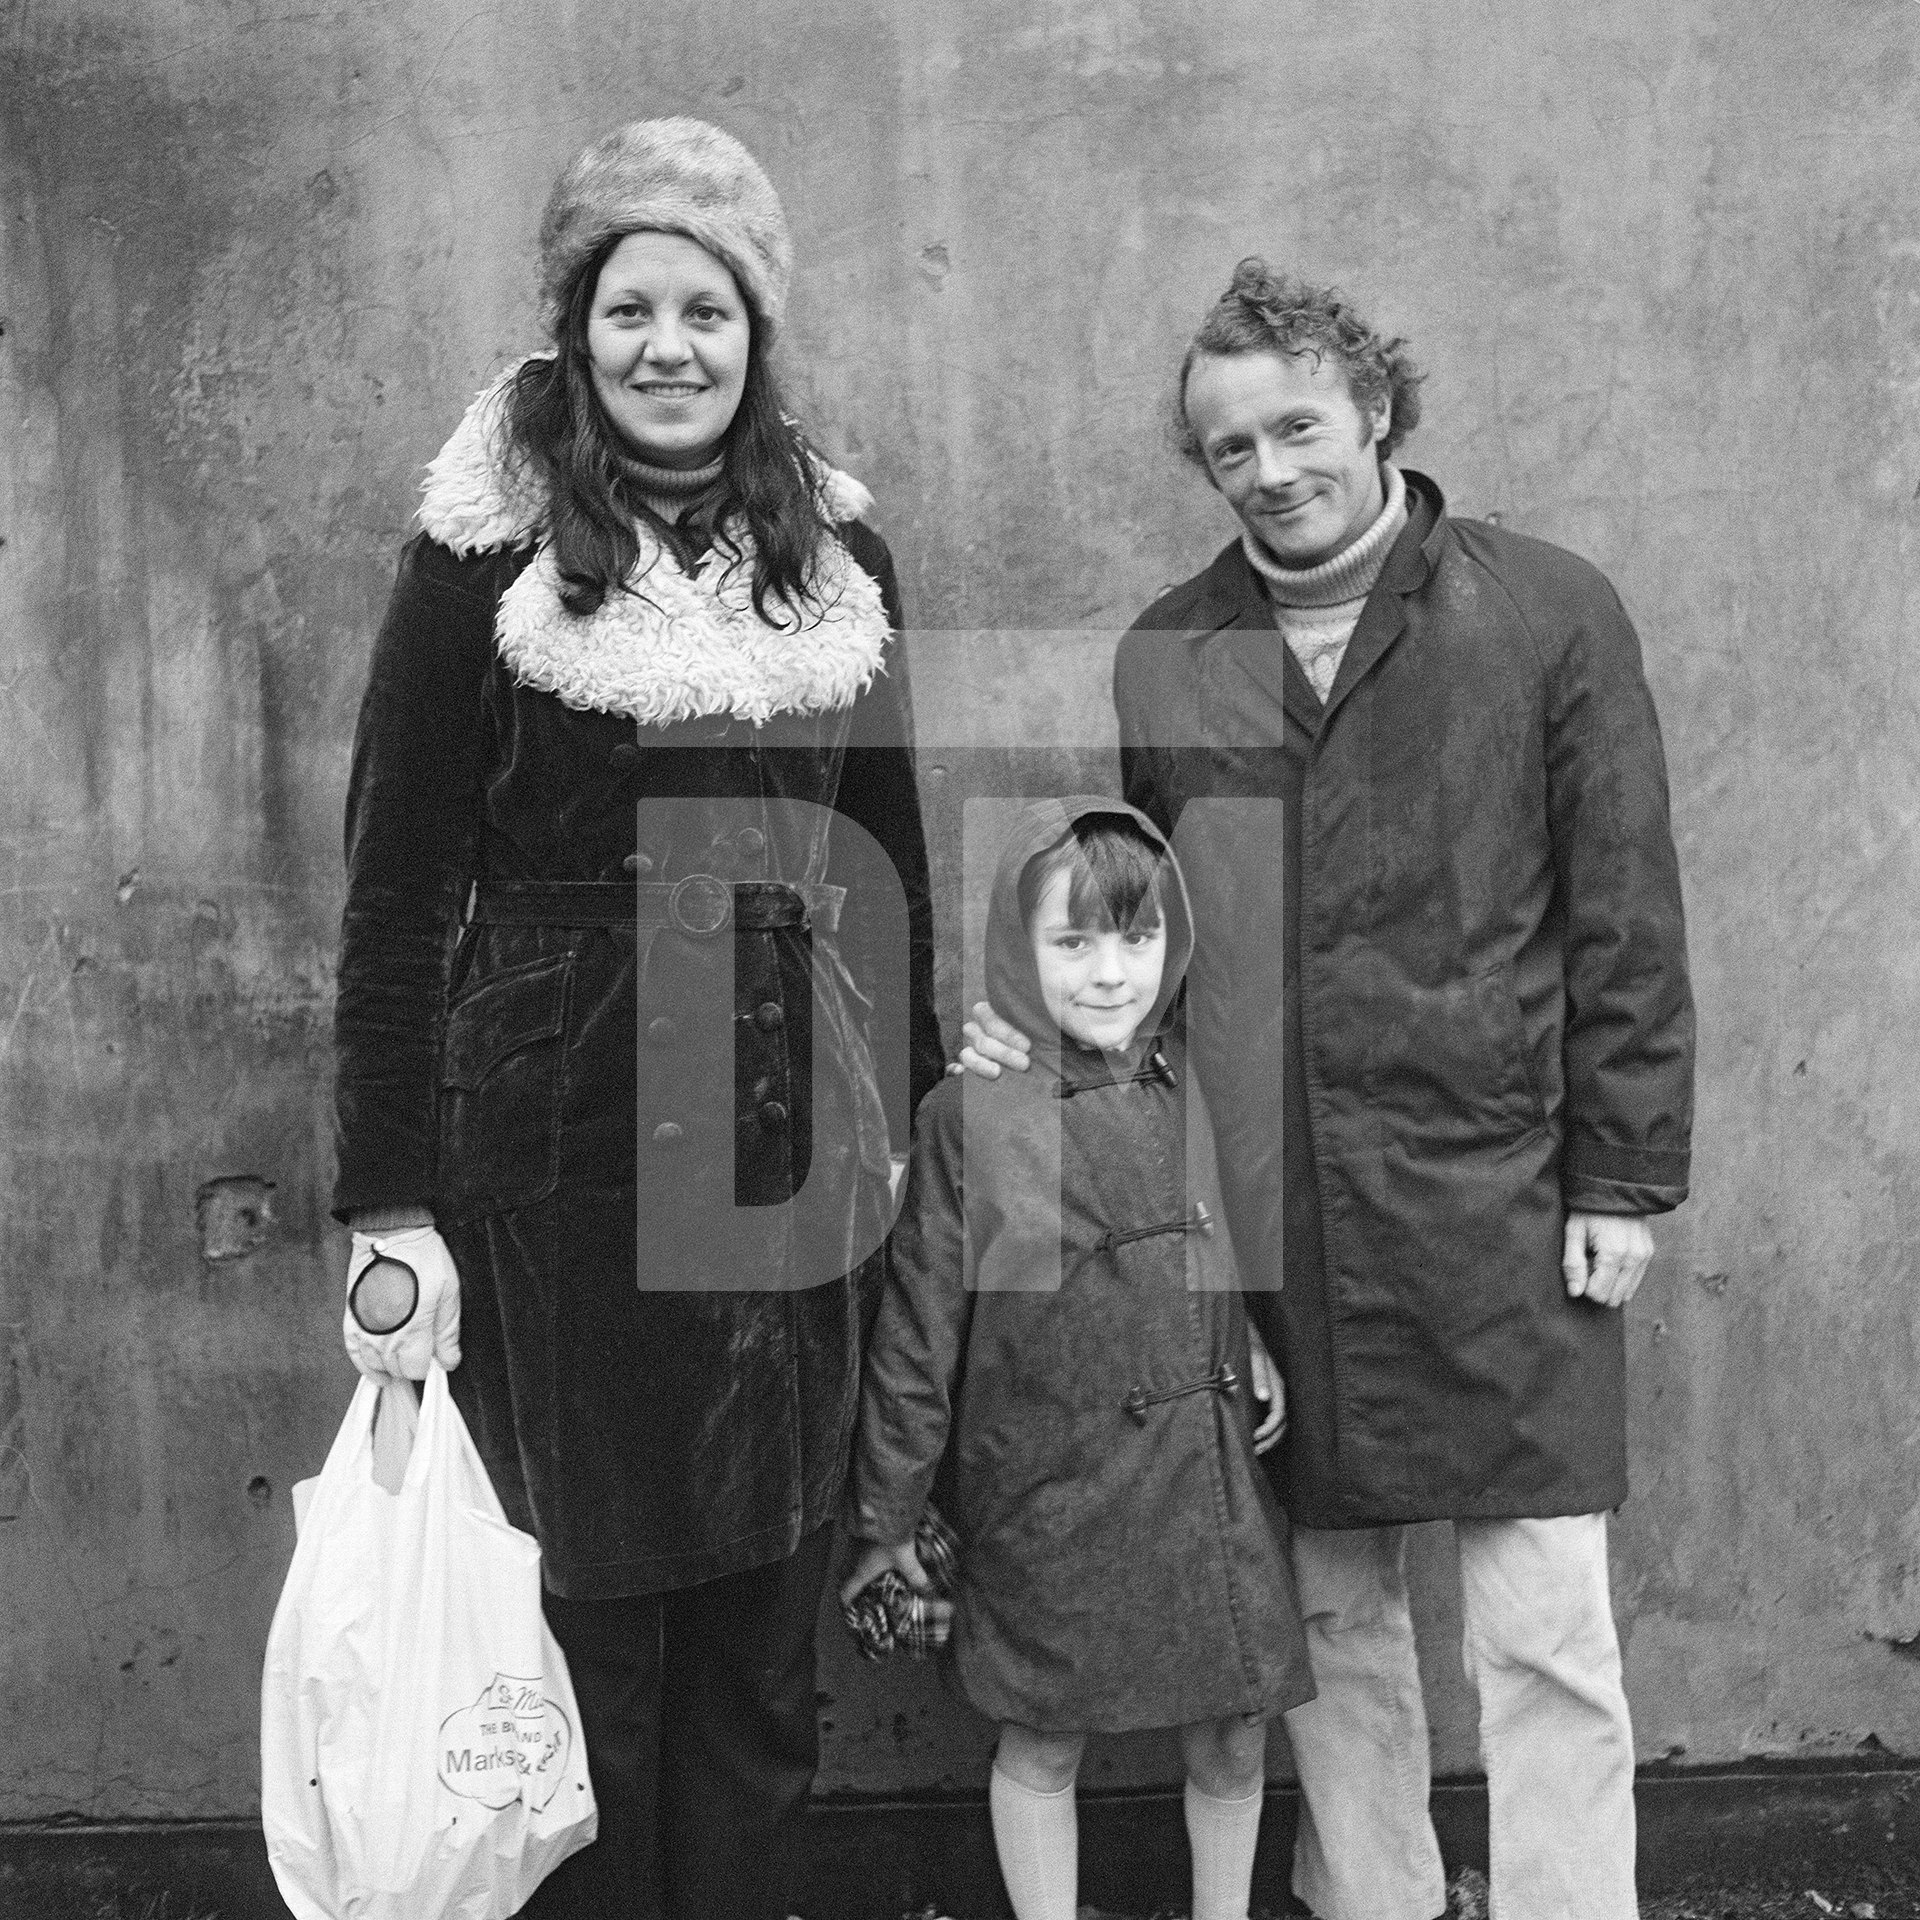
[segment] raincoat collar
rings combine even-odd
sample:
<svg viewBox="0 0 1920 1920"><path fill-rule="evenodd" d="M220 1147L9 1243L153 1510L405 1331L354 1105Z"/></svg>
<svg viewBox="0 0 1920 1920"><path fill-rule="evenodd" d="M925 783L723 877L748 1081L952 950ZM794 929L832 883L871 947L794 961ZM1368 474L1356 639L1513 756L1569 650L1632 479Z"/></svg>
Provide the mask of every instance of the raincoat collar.
<svg viewBox="0 0 1920 1920"><path fill-rule="evenodd" d="M1263 586L1237 539L1223 550L1201 579L1201 590L1190 616L1191 630L1235 636L1226 642L1241 665L1310 735L1318 732L1373 665L1389 651L1406 626L1405 598L1422 587L1438 563L1448 533L1444 497L1432 478L1404 467L1408 521L1390 552L1346 650L1324 709L1291 651L1277 636L1278 628Z"/></svg>

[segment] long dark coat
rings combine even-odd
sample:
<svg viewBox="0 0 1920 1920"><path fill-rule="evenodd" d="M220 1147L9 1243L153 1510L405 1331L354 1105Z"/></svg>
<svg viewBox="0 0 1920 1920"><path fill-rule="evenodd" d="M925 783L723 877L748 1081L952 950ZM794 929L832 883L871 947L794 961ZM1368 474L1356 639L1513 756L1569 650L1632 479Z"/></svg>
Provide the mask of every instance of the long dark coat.
<svg viewBox="0 0 1920 1920"><path fill-rule="evenodd" d="M463 1359L452 1385L511 1517L540 1536L548 1586L575 1598L660 1591L780 1558L836 1510L887 1222L889 1147L943 1061L931 995L931 923L904 660L894 638L867 689L824 712L776 712L759 724L731 712L649 726L521 684L496 647L496 613L532 551L500 543L460 556L422 534L404 552L359 722L348 805L348 884L337 1012L339 1213L412 1202L431 1206L462 1273ZM838 535L900 626L892 565L880 538L856 521ZM792 923L792 895L764 882L806 888L811 927ZM634 881L644 875L660 925L644 925ZM671 905L659 883L709 875ZM733 925L699 931L729 899Z"/></svg>
<svg viewBox="0 0 1920 1920"><path fill-rule="evenodd" d="M962 1690L988 1716L1044 1730L1115 1732L1287 1709L1312 1695L1285 1547L1285 1521L1252 1449L1246 1324L1204 1109L1177 1039L1163 1041L1165 1071L1116 1069L1051 1030L1028 1074L944 1082L921 1106L891 1275L868 1356L850 1496L852 1531L890 1544L909 1538L933 1484L961 1540L954 1648ZM987 981L995 1002L1039 1036L1044 1012L1015 897L1021 869L1084 812L1118 810L1114 800L1036 802L1004 850L989 915ZM1183 900L1170 899L1165 1010L1192 944Z"/></svg>
<svg viewBox="0 0 1920 1920"><path fill-rule="evenodd" d="M1168 829L1198 799L1280 800L1279 833L1202 808L1180 838L1202 940L1194 971L1193 1043L1215 1116L1231 1215L1243 1257L1265 1265L1283 1244L1285 1289L1255 1302L1288 1381L1293 1421L1278 1467L1293 1520L1323 1529L1452 1517L1553 1516L1616 1506L1626 1495L1622 1315L1566 1296L1560 1269L1566 1211L1656 1213L1687 1194L1693 1043L1680 896L1659 733L1633 630L1606 579L1570 553L1493 527L1450 519L1432 481L1407 472L1410 518L1364 608L1323 711L1282 637L1239 543L1153 605L1121 643L1114 674L1126 794ZM1266 959L1284 956L1284 991L1258 991Z"/></svg>

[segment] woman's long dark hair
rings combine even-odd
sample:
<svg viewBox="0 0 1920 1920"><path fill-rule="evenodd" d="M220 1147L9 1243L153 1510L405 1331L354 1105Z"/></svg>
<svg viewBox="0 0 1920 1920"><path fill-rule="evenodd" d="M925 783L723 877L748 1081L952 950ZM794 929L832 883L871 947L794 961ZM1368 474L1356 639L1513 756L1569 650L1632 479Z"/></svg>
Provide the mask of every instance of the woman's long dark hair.
<svg viewBox="0 0 1920 1920"><path fill-rule="evenodd" d="M624 235L613 235L583 265L567 290L557 353L523 363L511 381L506 412L511 457L532 466L544 483L549 503L549 537L562 584L560 598L571 614L589 615L626 582L640 554L634 519L642 517L683 566L692 567L696 553L685 532L648 508L627 476L617 433L593 387L586 329L601 269ZM760 618L784 626L775 603L792 615L819 604L813 589L814 564L825 520L815 468L804 442L786 417L768 358L763 325L753 314L742 397L722 444L723 469L712 521L720 544L729 518L743 519L753 545L752 604Z"/></svg>

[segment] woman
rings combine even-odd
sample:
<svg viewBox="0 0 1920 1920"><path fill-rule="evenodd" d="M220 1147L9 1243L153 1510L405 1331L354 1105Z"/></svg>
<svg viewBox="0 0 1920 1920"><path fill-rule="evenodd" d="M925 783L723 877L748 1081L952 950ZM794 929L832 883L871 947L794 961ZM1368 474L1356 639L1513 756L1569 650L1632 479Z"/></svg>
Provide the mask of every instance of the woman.
<svg viewBox="0 0 1920 1920"><path fill-rule="evenodd" d="M781 204L753 157L719 129L679 119L630 124L578 155L556 183L540 229L542 313L554 343L484 394L429 470L421 533L405 550L356 736L347 825L349 882L337 1014L340 1215L356 1229L351 1283L384 1251L418 1275L408 1328L375 1340L347 1317L356 1363L380 1372L437 1347L509 1514L541 1539L550 1617L577 1689L601 1818L599 1841L559 1869L526 1911L549 1915L783 1916L788 1842L816 1766L812 1637L889 1208L889 1147L941 1065L931 994L931 926L894 573L884 543L857 519L865 491L813 458L783 413L768 361L791 270Z"/></svg>

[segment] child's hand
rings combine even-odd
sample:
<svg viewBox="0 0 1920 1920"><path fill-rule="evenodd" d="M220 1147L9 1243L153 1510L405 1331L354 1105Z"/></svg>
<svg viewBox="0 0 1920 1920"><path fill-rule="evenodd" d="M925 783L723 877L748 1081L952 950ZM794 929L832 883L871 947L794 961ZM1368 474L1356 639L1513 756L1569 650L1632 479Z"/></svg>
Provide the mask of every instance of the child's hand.
<svg viewBox="0 0 1920 1920"><path fill-rule="evenodd" d="M1256 1403L1265 1403L1267 1410L1254 1428L1253 1439L1256 1454L1264 1454L1282 1439L1286 1430L1285 1391L1279 1372L1258 1332L1249 1325L1252 1396Z"/></svg>
<svg viewBox="0 0 1920 1920"><path fill-rule="evenodd" d="M930 1618L937 1622L950 1618L953 1603L935 1596L932 1584L910 1540L891 1546L875 1542L863 1543L859 1554L839 1590L840 1603L844 1606L884 1571L895 1571L922 1600Z"/></svg>

